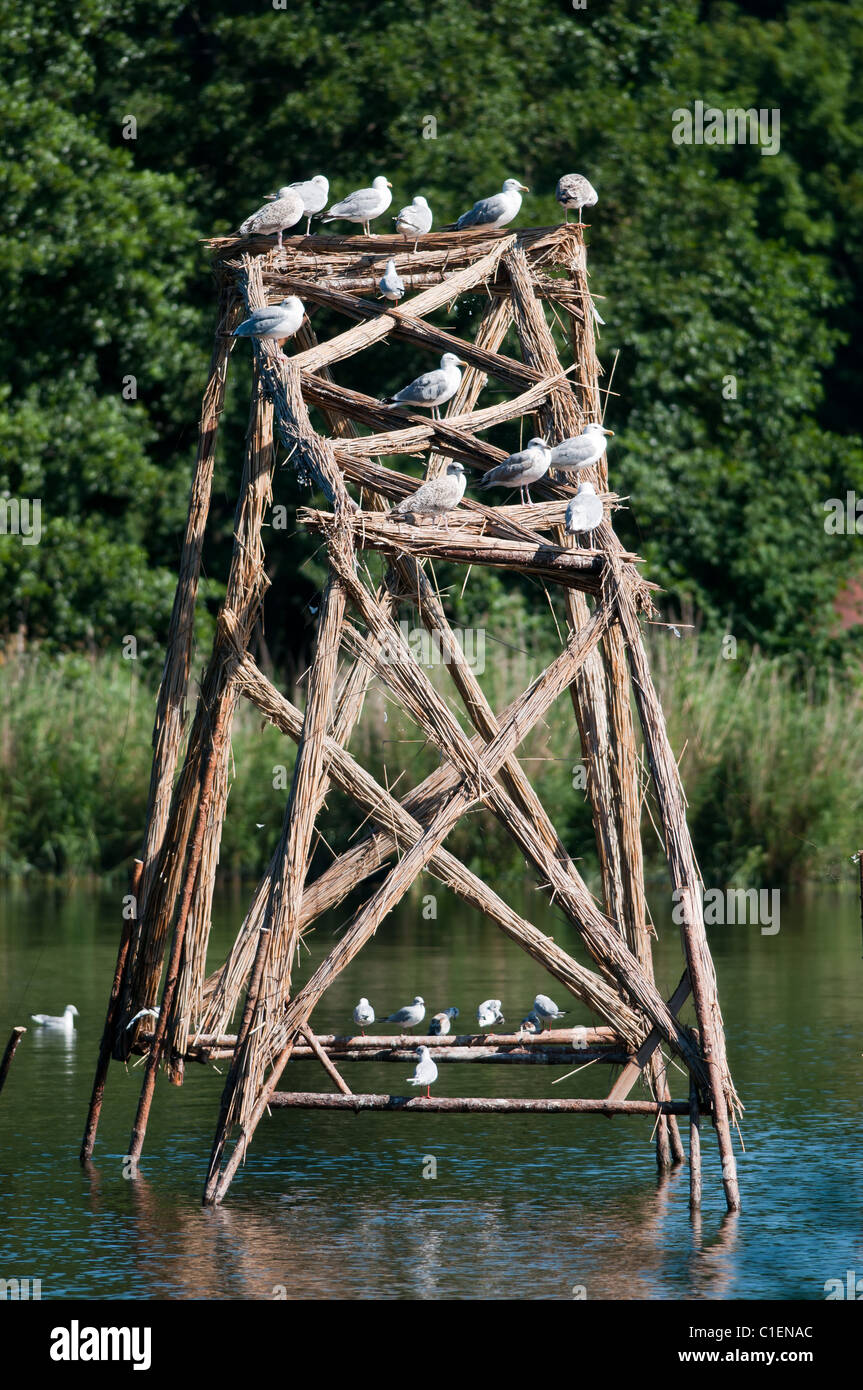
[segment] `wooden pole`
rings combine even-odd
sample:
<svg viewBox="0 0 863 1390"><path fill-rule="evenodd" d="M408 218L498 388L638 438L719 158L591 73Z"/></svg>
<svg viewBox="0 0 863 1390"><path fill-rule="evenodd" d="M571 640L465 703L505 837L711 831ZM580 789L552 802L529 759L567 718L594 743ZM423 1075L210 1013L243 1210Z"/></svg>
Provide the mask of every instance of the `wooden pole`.
<svg viewBox="0 0 863 1390"><path fill-rule="evenodd" d="M27 1030L25 1026L15 1026L12 1030L0 1063L0 1093L3 1088L14 1056L22 1037Z"/></svg>
<svg viewBox="0 0 863 1390"><path fill-rule="evenodd" d="M305 1024L299 1030L302 1036L306 1038L311 1051L317 1058L342 1094L349 1096L353 1093L333 1063L330 1057L320 1044L309 1026Z"/></svg>
<svg viewBox="0 0 863 1390"><path fill-rule="evenodd" d="M82 1165L92 1158L104 1094L104 1090L113 1046L114 1034L123 982L133 932L138 913L138 895L142 876L143 860L135 859L130 879L130 894L134 901L134 914L124 919L121 938L102 1036L86 1124L79 1157Z"/></svg>
<svg viewBox="0 0 863 1390"><path fill-rule="evenodd" d="M331 1093L274 1091L268 1098L270 1108L290 1108L340 1110L372 1110L409 1113L544 1114L597 1115L612 1117L619 1115L652 1116L659 1114L689 1114L689 1101L638 1101L610 1102L604 1099L549 1099L482 1097L457 1098L451 1097L413 1097L355 1093L349 1096Z"/></svg>

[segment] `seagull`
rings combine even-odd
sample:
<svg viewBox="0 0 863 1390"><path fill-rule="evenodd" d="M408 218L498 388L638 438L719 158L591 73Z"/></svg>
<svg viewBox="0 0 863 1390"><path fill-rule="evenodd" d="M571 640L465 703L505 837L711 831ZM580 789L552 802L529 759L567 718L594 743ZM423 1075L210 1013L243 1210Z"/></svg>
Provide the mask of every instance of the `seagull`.
<svg viewBox="0 0 863 1390"><path fill-rule="evenodd" d="M594 206L598 200L597 192L583 175L576 174L562 176L557 185L556 192L557 201L565 208L565 222L568 222L568 212L570 208L578 208L579 216L579 226L582 222L582 208Z"/></svg>
<svg viewBox="0 0 863 1390"><path fill-rule="evenodd" d="M418 1062L413 1076L408 1079L411 1084L417 1086L425 1085L427 1089L427 1098L430 1098L430 1085L436 1081L438 1076L438 1069L431 1057L429 1048L422 1044L418 1049Z"/></svg>
<svg viewBox="0 0 863 1390"><path fill-rule="evenodd" d="M543 1022L533 1010L522 1020L520 1027L520 1031L530 1033L540 1033L543 1029Z"/></svg>
<svg viewBox="0 0 863 1390"><path fill-rule="evenodd" d="M395 260L391 258L387 261L384 274L379 282L379 289L382 296L387 299L396 302L405 295L405 285L403 280L399 275L396 269Z"/></svg>
<svg viewBox="0 0 863 1390"><path fill-rule="evenodd" d="M442 517L448 529L448 514L459 505L466 489L466 477L463 465L456 461L449 461L445 473L424 483L417 491L405 498L389 513L389 517L401 517L409 514L434 517L437 525Z"/></svg>
<svg viewBox="0 0 863 1390"><path fill-rule="evenodd" d="M451 1007L437 1014L431 1020L429 1026L429 1031L430 1035L439 1036L449 1035L451 1028L451 1020L457 1017L460 1012L456 1007Z"/></svg>
<svg viewBox="0 0 863 1390"><path fill-rule="evenodd" d="M158 1020L160 1013L160 1005L153 1007L147 1007L143 1008L136 1013L126 1026L126 1031L129 1031L138 1020L146 1016L150 1016Z"/></svg>
<svg viewBox="0 0 863 1390"><path fill-rule="evenodd" d="M242 336L273 339L278 341L281 354L281 345L286 339L295 335L299 329L305 316L305 308L301 299L293 295L286 298L277 305L261 307L253 311L248 318L235 329L233 336Z"/></svg>
<svg viewBox="0 0 863 1390"><path fill-rule="evenodd" d="M283 242L283 232L297 223L304 214L304 206L302 197L291 185L280 187L277 194L267 195L268 201L240 225L240 233L244 235L258 234L263 235L278 234L278 245L281 249Z"/></svg>
<svg viewBox="0 0 863 1390"><path fill-rule="evenodd" d="M597 423L586 424L580 435L568 438L555 445L551 451L551 467L556 470L564 471L575 471L595 465L606 450L605 436L613 436L614 432Z"/></svg>
<svg viewBox="0 0 863 1390"><path fill-rule="evenodd" d="M501 1000L489 999L479 1005L477 1011L478 1024L482 1028L487 1029L497 1024L505 1021L500 1009Z"/></svg>
<svg viewBox="0 0 863 1390"><path fill-rule="evenodd" d="M522 193L530 190L516 179L508 178L503 184L501 192L490 197L477 201L470 210L461 215L455 225L457 230L478 226L501 228L508 224L517 216L522 204Z"/></svg>
<svg viewBox="0 0 863 1390"><path fill-rule="evenodd" d="M424 373L394 395L382 399L382 403L392 405L397 404L431 409L433 418L439 418L439 407L454 396L461 382L461 369L469 364L449 351L441 357L440 368Z"/></svg>
<svg viewBox="0 0 863 1390"><path fill-rule="evenodd" d="M511 455L499 465L486 472L477 485L481 489L498 486L518 487L524 504L526 490L528 502L532 503L529 490L529 485L540 480L548 470L552 456L550 448L540 436L531 439L525 449Z"/></svg>
<svg viewBox="0 0 863 1390"><path fill-rule="evenodd" d="M413 1028L423 1021L425 1014L424 999L417 995L411 1004L398 1010L387 1018L385 1022L399 1024L406 1028Z"/></svg>
<svg viewBox="0 0 863 1390"><path fill-rule="evenodd" d="M360 1026L362 1032L365 1036L365 1025L372 1025L375 1021L375 1013L373 1008L364 996L355 1007L353 1011L353 1018L355 1023Z"/></svg>
<svg viewBox="0 0 863 1390"><path fill-rule="evenodd" d="M307 220L306 235L309 235L312 216L324 210L329 196L329 182L325 176L318 174L309 180L296 182L289 186L303 201L303 212Z"/></svg>
<svg viewBox="0 0 863 1390"><path fill-rule="evenodd" d="M556 1004L549 997L542 994L537 994L534 1001L533 1008L533 1014L537 1016L544 1024L545 1021L564 1017L566 1011L559 1010Z"/></svg>
<svg viewBox="0 0 863 1390"><path fill-rule="evenodd" d="M71 1033L74 1029L74 1018L78 1016L78 1011L75 1005L67 1005L62 1016L52 1016L44 1014L31 1015L32 1020L39 1024L44 1026L63 1029Z"/></svg>
<svg viewBox="0 0 863 1390"><path fill-rule="evenodd" d="M603 505L591 482L585 481L580 483L577 493L570 501L566 509L565 528L568 534L575 535L592 532L603 521Z"/></svg>
<svg viewBox="0 0 863 1390"><path fill-rule="evenodd" d="M411 204L401 209L398 215L394 220L396 225L396 231L401 233L407 238L414 238L414 251L419 237L428 233L432 227L433 215L426 198L419 194L413 200Z"/></svg>
<svg viewBox="0 0 863 1390"><path fill-rule="evenodd" d="M380 216L390 206L392 199L391 182L382 176L378 176L373 181L372 186L352 192L346 198L331 206L326 214L319 214L322 221L343 220L361 223L365 236L371 236L369 223Z"/></svg>

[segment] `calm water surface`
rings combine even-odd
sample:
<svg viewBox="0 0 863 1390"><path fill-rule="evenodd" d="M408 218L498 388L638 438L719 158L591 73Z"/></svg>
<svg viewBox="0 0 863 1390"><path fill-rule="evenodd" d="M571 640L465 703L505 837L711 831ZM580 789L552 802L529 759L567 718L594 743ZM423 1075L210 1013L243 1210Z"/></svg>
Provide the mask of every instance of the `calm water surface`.
<svg viewBox="0 0 863 1390"><path fill-rule="evenodd" d="M8 889L0 897L0 1047L13 1024L76 1003L80 1028L70 1041L29 1026L0 1101L0 1276L41 1278L43 1298L271 1298L278 1284L292 1297L406 1298L571 1298L573 1285L584 1285L589 1299L823 1298L825 1280L863 1271L863 1169L860 1164L861 988L860 928L855 899L824 894L805 901L783 893L781 931L771 937L748 925L711 931L735 1080L746 1107L740 1177L744 1209L737 1219L726 1218L712 1130L705 1128L704 1210L697 1226L689 1220L687 1170L658 1179L647 1119L558 1116L413 1116L281 1111L264 1121L223 1208L205 1211L199 1203L223 1079L212 1070L191 1065L182 1089L159 1083L138 1181L125 1181L121 1168L143 1073L112 1064L93 1169L82 1172L77 1158L118 939L117 893ZM483 997L502 997L508 1018L518 1021L547 977L496 929L441 893L438 921L423 921L419 899L408 901L328 993L313 1019L319 1032L345 1032L357 997L367 994L382 1015L421 992L434 1010L456 1003L466 1019ZM503 1068L442 1066L438 1094L600 1095L609 1083L597 1066L552 1087L565 1068ZM345 1064L347 1079L357 1090L404 1092L403 1069L394 1064ZM668 996L681 974L676 929L661 929L657 975ZM213 947L223 954L242 915L242 902L226 894L218 902ZM576 954L570 929L533 898L517 905ZM318 1064L301 1062L285 1087L332 1089ZM335 921L310 936L309 970L332 944ZM422 1177L427 1155L437 1158L437 1179ZM672 1069L672 1092L684 1096L685 1079ZM576 1003L571 1022L591 1022Z"/></svg>

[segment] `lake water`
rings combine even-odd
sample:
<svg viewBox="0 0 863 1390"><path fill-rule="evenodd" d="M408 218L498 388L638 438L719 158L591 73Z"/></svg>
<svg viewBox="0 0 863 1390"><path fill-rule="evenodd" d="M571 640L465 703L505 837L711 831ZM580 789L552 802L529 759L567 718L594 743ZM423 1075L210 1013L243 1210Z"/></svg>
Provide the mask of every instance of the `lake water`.
<svg viewBox="0 0 863 1390"><path fill-rule="evenodd" d="M264 1121L221 1209L199 1205L223 1079L211 1069L190 1065L182 1089L160 1079L138 1180L124 1180L122 1163L142 1079L141 1068L112 1064L93 1166L83 1172L77 1158L117 946L119 894L54 888L0 893L0 1049L14 1023L29 1023L0 1101L0 1277L41 1278L43 1298L271 1298L281 1284L290 1298L568 1298L582 1285L589 1299L823 1299L825 1281L863 1270L863 1171L860 1164L861 1055L860 996L863 977L858 910L853 896L782 897L781 931L768 937L755 925L711 929L732 1070L746 1109L739 1169L744 1210L735 1219L726 1217L713 1132L704 1124L704 1210L696 1225L689 1218L687 1168L657 1177L649 1119L560 1116L400 1115L278 1111ZM408 900L324 998L313 1020L318 1032L348 1032L352 1003L366 994L382 1015L421 993L434 1010L456 1004L465 1023L483 997L502 997L508 1018L517 1022L547 978L512 942L440 890L438 920L424 921L420 898ZM610 1082L597 1065L552 1087L565 1068L446 1066L435 1089L440 1094L601 1095ZM346 1078L357 1090L406 1093L407 1066L345 1063ZM661 929L656 974L668 997L681 971L676 928ZM69 1042L30 1023L30 1012L58 1013L70 1001L80 1009L79 1029ZM241 898L224 893L217 902L213 944L224 952L242 915ZM572 950L572 931L535 896L517 905ZM332 1090L318 1063L291 1063L282 1088ZM344 914L308 937L313 965L329 947ZM672 1092L683 1099L686 1080L672 1069ZM427 1156L436 1158L437 1178L423 1178ZM572 1000L572 1023L593 1020Z"/></svg>

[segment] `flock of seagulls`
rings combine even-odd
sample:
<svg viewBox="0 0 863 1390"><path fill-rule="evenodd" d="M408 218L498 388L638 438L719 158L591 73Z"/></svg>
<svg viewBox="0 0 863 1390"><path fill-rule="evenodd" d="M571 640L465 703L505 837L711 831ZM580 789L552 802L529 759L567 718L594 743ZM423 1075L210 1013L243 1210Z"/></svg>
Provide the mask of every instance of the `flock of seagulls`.
<svg viewBox="0 0 863 1390"><path fill-rule="evenodd" d="M326 209L330 182L321 174L310 179L286 185L240 225L242 234L274 234L281 247L283 234L305 216L307 235L313 220L359 222L365 235L370 236L370 225L392 205L392 185L382 174L368 187L355 190ZM551 471L564 476L595 466L606 450L606 438L614 432L593 421L576 436L552 443L538 436L482 476L477 485L481 492L494 487L518 489L522 503L533 504L530 487ZM440 419L440 408L455 396L468 363L450 351L442 355L439 367L423 373L394 394L380 399L385 406L429 410L433 419ZM427 517L447 527L449 515L464 497L467 481L463 464L451 462L442 475L425 483L388 513L392 518ZM234 336L276 340L281 356L283 343L298 332L306 316L302 299L291 294L278 305L257 309L234 330ZM516 179L507 178L499 193L480 199L453 224L459 230L475 227L502 228L518 216L527 187ZM593 485L585 479L567 507L565 527L569 536L590 536L603 519L603 507ZM578 210L580 224L584 207L595 206L599 195L584 175L571 173L560 178L555 192L567 222L571 208ZM416 244L431 231L434 216L426 198L419 194L393 218L397 232ZM389 257L378 283L379 296L389 303L398 304L407 291L393 257Z"/></svg>
<svg viewBox="0 0 863 1390"><path fill-rule="evenodd" d="M553 1021L563 1018L566 1012L547 996L541 993L536 995L531 1010L522 1021L519 1032L540 1033ZM416 995L412 1002L387 1016L382 1022L395 1024L402 1030L413 1029L425 1020L426 1012L424 998ZM420 1045L417 1051L417 1062L414 1074L409 1078L410 1084L424 1087L430 1097L430 1086L437 1080L438 1070L427 1045ZM478 1026L485 1031L505 1022L501 999L486 999L479 1004L476 1011ZM434 1015L429 1022L428 1033L433 1036L445 1036L450 1033L453 1020L459 1016L459 1009L453 1006ZM353 1010L353 1018L365 1037L365 1029L376 1021L375 1011L367 998L362 997Z"/></svg>

